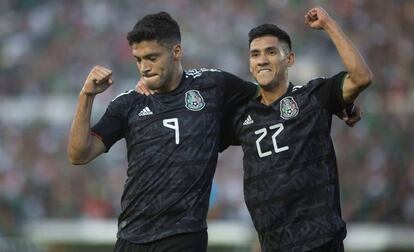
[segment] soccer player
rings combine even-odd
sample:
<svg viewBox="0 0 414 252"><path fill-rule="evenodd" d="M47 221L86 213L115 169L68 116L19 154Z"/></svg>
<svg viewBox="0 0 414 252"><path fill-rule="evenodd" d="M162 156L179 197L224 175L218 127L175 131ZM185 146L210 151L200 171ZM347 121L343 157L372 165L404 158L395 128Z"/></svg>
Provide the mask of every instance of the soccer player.
<svg viewBox="0 0 414 252"><path fill-rule="evenodd" d="M223 119L243 103L253 98L257 91L257 85L246 82L231 74L215 69L197 69L184 71L181 64L182 52L180 43L181 37L178 24L168 13L162 12L146 16L137 23L127 37L141 77L155 94L151 96L140 95L133 90L120 94L111 102L102 118L91 129L90 124L92 106L95 96L104 91L113 83L111 70L101 66L95 66L90 72L79 95L78 103L69 138L68 155L72 164L86 164L101 154L108 151L114 143L122 138L126 139L128 162L127 177L121 201L121 212L118 219L118 230L115 251L153 252L160 251L175 251L198 252L206 251L207 243L206 218L212 181L217 161L219 149L219 136Z"/></svg>
<svg viewBox="0 0 414 252"><path fill-rule="evenodd" d="M343 240L346 235L346 227L341 215L337 164L333 145L330 134L332 115L354 101L357 97L371 82L373 75L358 51L333 19L320 7L314 7L305 14L305 22L310 28L324 30L335 45L347 71L341 72L329 78L319 78L312 80L306 85L300 86L289 83L288 70L294 63L294 56L289 35L274 24L264 24L252 29L249 33L250 53L250 70L261 88L261 95L238 109L234 115L229 132L234 132L236 141L241 143L244 154L243 160L244 174L244 193L246 204L258 234L261 246L263 252L280 251L343 251Z"/></svg>

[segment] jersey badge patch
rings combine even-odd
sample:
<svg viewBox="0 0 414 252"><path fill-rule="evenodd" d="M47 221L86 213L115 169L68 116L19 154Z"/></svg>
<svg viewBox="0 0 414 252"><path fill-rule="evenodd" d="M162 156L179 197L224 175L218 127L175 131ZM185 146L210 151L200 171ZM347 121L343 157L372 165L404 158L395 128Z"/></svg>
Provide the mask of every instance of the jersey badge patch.
<svg viewBox="0 0 414 252"><path fill-rule="evenodd" d="M198 90L190 90L185 93L185 104L186 108L192 111L199 111L203 109L205 105L204 99Z"/></svg>
<svg viewBox="0 0 414 252"><path fill-rule="evenodd" d="M298 115L299 111L299 108L295 100L290 96L283 98L280 102L280 115L283 119L288 120Z"/></svg>

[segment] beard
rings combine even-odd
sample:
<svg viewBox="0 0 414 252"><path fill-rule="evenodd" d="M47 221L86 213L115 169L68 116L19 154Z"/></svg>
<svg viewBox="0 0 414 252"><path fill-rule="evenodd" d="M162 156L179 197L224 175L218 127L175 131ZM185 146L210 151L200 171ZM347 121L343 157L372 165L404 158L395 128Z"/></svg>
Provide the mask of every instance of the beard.
<svg viewBox="0 0 414 252"><path fill-rule="evenodd" d="M164 81L162 81L158 74L150 77L143 77L143 80L145 84L148 88L152 90L156 90L163 86L164 85Z"/></svg>

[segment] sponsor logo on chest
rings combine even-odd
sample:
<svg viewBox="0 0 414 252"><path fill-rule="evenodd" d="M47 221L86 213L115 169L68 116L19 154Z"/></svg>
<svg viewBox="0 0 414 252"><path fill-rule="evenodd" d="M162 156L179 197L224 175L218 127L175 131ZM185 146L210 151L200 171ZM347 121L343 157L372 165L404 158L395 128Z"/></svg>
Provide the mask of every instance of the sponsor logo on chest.
<svg viewBox="0 0 414 252"><path fill-rule="evenodd" d="M299 112L299 108L295 100L290 96L283 98L280 102L280 115L283 119L288 120L297 116Z"/></svg>

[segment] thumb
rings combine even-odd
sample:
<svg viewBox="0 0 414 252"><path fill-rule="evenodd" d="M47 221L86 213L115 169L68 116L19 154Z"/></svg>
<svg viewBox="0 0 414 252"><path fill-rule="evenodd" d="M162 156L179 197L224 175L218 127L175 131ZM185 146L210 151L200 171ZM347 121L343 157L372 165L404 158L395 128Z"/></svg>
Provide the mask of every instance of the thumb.
<svg viewBox="0 0 414 252"><path fill-rule="evenodd" d="M341 111L337 113L338 117L343 120L346 121L349 119L347 113L345 111Z"/></svg>

